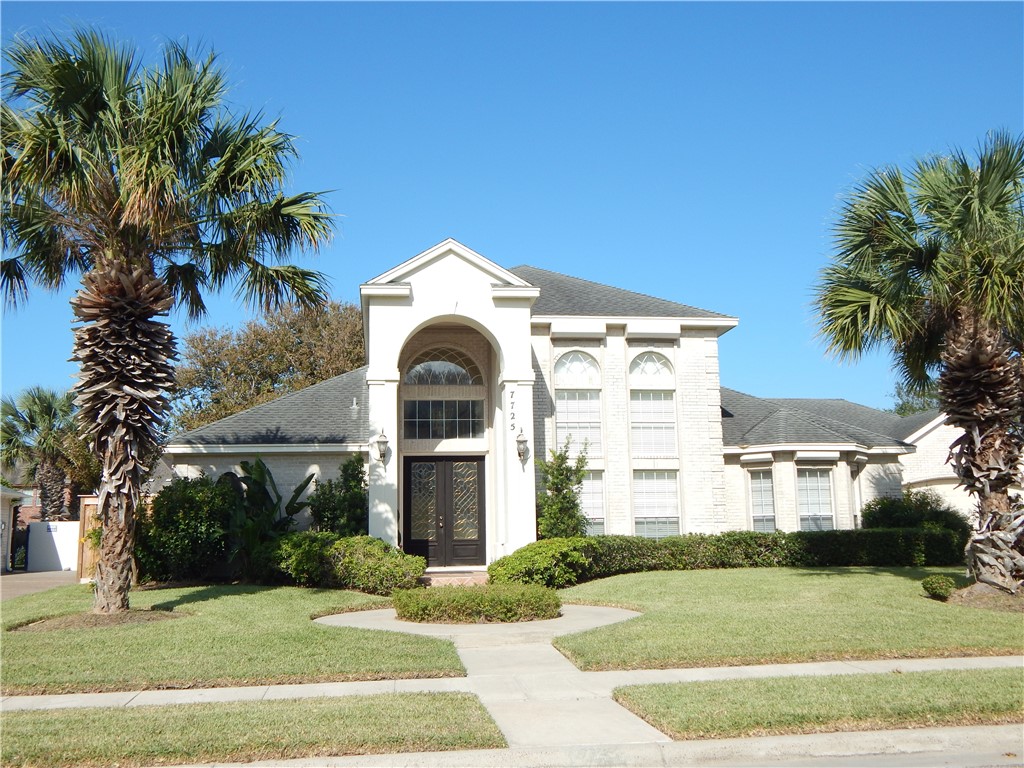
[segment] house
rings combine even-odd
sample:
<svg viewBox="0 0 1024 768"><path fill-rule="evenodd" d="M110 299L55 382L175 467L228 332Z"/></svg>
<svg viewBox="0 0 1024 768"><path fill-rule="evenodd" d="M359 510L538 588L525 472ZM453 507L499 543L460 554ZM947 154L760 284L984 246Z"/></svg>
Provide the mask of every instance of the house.
<svg viewBox="0 0 1024 768"><path fill-rule="evenodd" d="M736 318L528 266L505 269L450 238L360 286L368 365L174 438L164 456L178 476L218 475L258 456L271 467L282 490L296 486L309 472L325 479L337 476L339 465L353 454L363 455L369 476L369 533L427 557L431 568L480 568L536 539L536 460L568 442L571 453L586 450L588 470L581 498L593 532L659 537L676 533L857 527L862 504L876 497L901 493L903 458L914 452L897 416L839 400L765 400L720 387L717 338L738 325Z"/></svg>

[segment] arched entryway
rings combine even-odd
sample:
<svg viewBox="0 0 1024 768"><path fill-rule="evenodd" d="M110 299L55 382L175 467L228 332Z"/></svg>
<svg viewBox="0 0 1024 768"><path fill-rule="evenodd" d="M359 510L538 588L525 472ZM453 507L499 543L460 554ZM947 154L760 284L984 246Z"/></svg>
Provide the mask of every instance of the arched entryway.
<svg viewBox="0 0 1024 768"><path fill-rule="evenodd" d="M487 556L489 454L495 417L494 378L495 356L489 341L476 329L453 323L441 323L425 328L414 335L403 348L399 363L400 377L398 396L401 465L400 524L402 547L406 552L426 557L428 567L485 565Z"/></svg>

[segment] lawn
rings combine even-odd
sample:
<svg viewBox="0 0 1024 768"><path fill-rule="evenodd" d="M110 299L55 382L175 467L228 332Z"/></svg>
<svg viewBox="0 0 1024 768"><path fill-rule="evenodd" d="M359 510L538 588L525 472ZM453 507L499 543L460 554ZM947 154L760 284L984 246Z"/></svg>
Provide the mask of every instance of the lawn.
<svg viewBox="0 0 1024 768"><path fill-rule="evenodd" d="M40 619L90 610L91 588L75 585L3 602L2 687L4 695L247 685L286 683L461 676L466 673L451 642L426 637L317 625L310 617L386 604L381 598L345 591L285 587L219 586L133 591L131 599L134 609L156 607L180 618L95 628L72 628L43 631L7 630Z"/></svg>
<svg viewBox="0 0 1024 768"><path fill-rule="evenodd" d="M985 670L921 672L899 674L780 678L619 687L614 693L614 699L674 739L753 737L766 735L962 725L1024 722L1024 670L1018 668Z"/></svg>
<svg viewBox="0 0 1024 768"><path fill-rule="evenodd" d="M1005 613L943 603L925 597L920 585L921 578L934 572L957 576L956 569L864 568L809 569L764 568L726 570L655 572L624 575L587 583L560 592L563 602L622 606L644 612L640 618L599 629L554 639L554 645L583 670L702 667L840 659L934 657L1020 654L1024 648L1024 617L1019 613Z"/></svg>
<svg viewBox="0 0 1024 768"><path fill-rule="evenodd" d="M476 696L459 693L401 694L289 701L20 712L3 715L2 765L7 766L132 766L181 763L235 762L353 754L498 748L506 745L501 733Z"/></svg>

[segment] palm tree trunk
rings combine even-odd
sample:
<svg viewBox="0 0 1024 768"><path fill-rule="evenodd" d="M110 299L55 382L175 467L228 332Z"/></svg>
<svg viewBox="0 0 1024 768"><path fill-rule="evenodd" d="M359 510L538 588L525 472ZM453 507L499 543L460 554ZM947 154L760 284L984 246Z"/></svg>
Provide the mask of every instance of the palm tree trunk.
<svg viewBox="0 0 1024 768"><path fill-rule="evenodd" d="M35 480L40 492L41 519L46 520L55 520L61 518L64 505L65 473L53 461L41 460L35 474Z"/></svg>
<svg viewBox="0 0 1024 768"><path fill-rule="evenodd" d="M79 423L102 464L97 510L102 524L100 555L97 567L94 612L114 613L128 610L135 536L135 517L149 460L156 455L160 431L167 406L167 393L173 385L174 338L167 325L152 318L166 314L172 303L166 284L141 269L130 270L122 265L96 269L83 277L83 287L72 301L73 312L82 323L75 331L74 359L80 363L79 383L76 387Z"/></svg>
<svg viewBox="0 0 1024 768"><path fill-rule="evenodd" d="M939 380L939 392L947 423L964 429L964 434L951 445L950 458L963 487L978 500L977 529L968 543L966 551L969 570L977 581L1014 593L1024 584L1024 505L1011 488L1021 483L1021 463L1024 452L1024 435L1021 428L1024 411L1024 382L1021 361L1002 331L971 318L957 325L946 341L943 353L943 371Z"/></svg>

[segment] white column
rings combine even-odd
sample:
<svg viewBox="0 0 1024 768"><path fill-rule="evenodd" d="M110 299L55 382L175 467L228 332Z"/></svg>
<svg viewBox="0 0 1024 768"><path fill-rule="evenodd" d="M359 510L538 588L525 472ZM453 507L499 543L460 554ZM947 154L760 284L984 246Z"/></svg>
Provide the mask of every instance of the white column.
<svg viewBox="0 0 1024 768"><path fill-rule="evenodd" d="M368 380L369 432L365 439L370 440L368 482L369 510L369 534L397 546L399 542L398 512L399 508L399 457L397 449L399 442L398 410L397 405L398 382L396 378L387 380ZM388 437L389 446L383 463L378 456L377 447L373 443L382 432Z"/></svg>
<svg viewBox="0 0 1024 768"><path fill-rule="evenodd" d="M496 496L503 509L499 510L499 519L503 519L504 525L488 556L492 560L514 551L536 540L535 474L534 463L536 457L533 410L533 380L504 380L498 384L503 406L495 447L495 460L500 462L499 482L502 486ZM528 440L524 459L518 457L517 439L520 433Z"/></svg>

